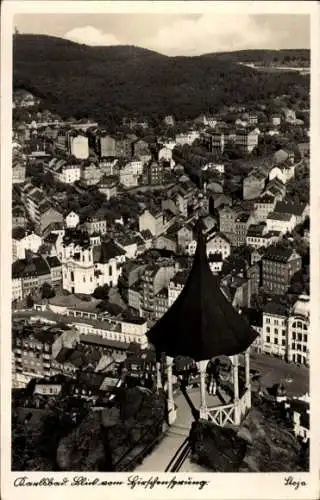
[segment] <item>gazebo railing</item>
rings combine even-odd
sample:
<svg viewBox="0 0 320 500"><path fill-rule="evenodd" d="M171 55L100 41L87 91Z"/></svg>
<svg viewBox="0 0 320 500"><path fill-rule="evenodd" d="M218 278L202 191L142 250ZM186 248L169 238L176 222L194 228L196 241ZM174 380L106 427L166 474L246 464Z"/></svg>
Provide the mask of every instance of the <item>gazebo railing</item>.
<svg viewBox="0 0 320 500"><path fill-rule="evenodd" d="M250 407L251 405L251 397L250 390L246 389L238 402L239 403L234 402L226 405L221 405L209 408L207 408L207 413L208 419L216 425L222 427L229 423L233 425L239 425L242 418Z"/></svg>
<svg viewBox="0 0 320 500"><path fill-rule="evenodd" d="M212 422L218 426L222 427L226 425L228 423L235 424L235 408L234 404L229 404L227 405L223 405L211 408L208 408L208 417Z"/></svg>

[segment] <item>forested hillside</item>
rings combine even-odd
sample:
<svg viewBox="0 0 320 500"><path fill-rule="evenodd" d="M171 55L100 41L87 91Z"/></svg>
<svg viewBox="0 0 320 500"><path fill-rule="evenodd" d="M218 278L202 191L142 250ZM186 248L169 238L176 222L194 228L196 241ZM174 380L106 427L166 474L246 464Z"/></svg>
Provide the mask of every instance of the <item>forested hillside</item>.
<svg viewBox="0 0 320 500"><path fill-rule="evenodd" d="M73 116L77 118L88 116L106 124L109 120L117 122L124 116L135 115L158 119L171 112L179 119L193 118L205 111L216 112L224 105L261 102L289 92L299 94L300 98L308 100L308 77L293 73L272 74L260 73L253 69L242 66L230 59L230 55L215 54L195 57L168 57L149 50L131 46L91 47L70 42L66 40L42 35L15 35L13 45L13 76L14 88L22 88L32 92L43 100L43 106L64 117Z"/></svg>

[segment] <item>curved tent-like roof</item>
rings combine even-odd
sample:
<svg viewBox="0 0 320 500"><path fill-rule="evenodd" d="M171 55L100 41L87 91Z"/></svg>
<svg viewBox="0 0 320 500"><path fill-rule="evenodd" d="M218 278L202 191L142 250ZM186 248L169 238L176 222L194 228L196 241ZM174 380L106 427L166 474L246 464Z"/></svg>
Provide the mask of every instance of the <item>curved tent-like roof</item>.
<svg viewBox="0 0 320 500"><path fill-rule="evenodd" d="M154 345L158 353L165 352L167 356L175 357L181 355L190 357L196 361L208 359L222 355L234 355L242 352L248 348L259 334L251 328L245 319L233 307L221 291L217 277L213 275L210 269L206 253L206 240L198 225L198 243L193 265L186 284L180 295L171 307L157 323L147 333L148 341Z"/></svg>

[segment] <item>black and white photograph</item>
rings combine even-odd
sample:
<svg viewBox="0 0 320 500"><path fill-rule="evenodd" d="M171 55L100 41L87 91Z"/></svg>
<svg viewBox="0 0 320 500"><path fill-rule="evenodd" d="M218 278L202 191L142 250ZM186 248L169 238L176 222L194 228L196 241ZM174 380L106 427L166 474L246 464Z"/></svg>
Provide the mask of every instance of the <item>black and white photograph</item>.
<svg viewBox="0 0 320 500"><path fill-rule="evenodd" d="M8 199L5 242L9 280L3 285L10 322L6 328L7 354L10 450L7 457L17 496L31 493L26 486L49 485L50 477L65 478L66 485L89 486L92 477L102 486L105 472L118 486L116 473L123 473L135 495L140 481L154 481L155 490L139 489L140 496L156 494L156 486L168 476L168 498L188 497L173 484L189 485L189 497L213 498L206 479L215 473L243 473L249 482L255 473L280 473L286 498L317 498L308 475L311 471L311 331L314 327L311 286L316 271L310 249L310 221L313 217L310 184L312 17L308 12L212 12L199 1L197 11L190 12L176 1L158 13L130 2L129 9L80 12L72 1L74 11L15 12L10 25L12 57L8 159L1 169L8 169L4 190ZM258 481L254 498L280 498L280 494L260 490ZM71 492L62 488L54 494L67 497ZM103 498L111 498L112 491L107 489Z"/></svg>

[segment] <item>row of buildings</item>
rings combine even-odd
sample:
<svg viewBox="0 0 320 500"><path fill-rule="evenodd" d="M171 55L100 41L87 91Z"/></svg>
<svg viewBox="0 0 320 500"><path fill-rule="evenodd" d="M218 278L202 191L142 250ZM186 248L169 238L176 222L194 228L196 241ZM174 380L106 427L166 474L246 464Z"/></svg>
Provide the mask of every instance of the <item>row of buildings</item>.
<svg viewBox="0 0 320 500"><path fill-rule="evenodd" d="M253 325L260 334L254 345L258 352L263 352L291 362L308 366L310 361L310 298L306 295L300 295L294 305L290 308L280 303L272 302L268 303L261 312L255 314L255 319Z"/></svg>

